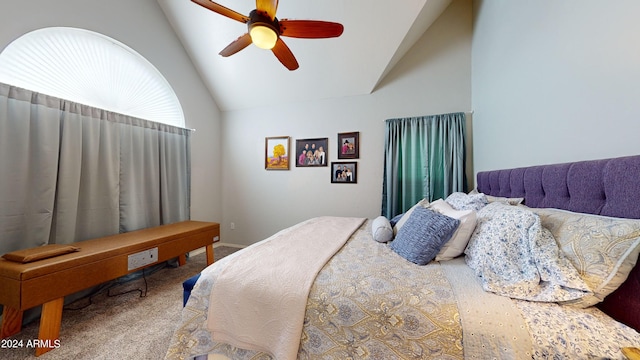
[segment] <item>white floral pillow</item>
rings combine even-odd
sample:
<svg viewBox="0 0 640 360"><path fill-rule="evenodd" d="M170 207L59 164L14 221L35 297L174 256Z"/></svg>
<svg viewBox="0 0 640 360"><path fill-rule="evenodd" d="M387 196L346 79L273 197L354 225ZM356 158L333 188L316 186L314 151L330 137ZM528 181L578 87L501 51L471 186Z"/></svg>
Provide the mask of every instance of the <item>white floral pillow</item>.
<svg viewBox="0 0 640 360"><path fill-rule="evenodd" d="M542 226L539 217L526 208L508 205L496 201L478 211L476 228L465 251L467 264L479 276L484 290L500 295L524 300L548 302L567 301L577 299L591 294L588 287L567 258L563 256L550 232Z"/></svg>
<svg viewBox="0 0 640 360"><path fill-rule="evenodd" d="M586 307L599 303L608 295L617 289L626 279L636 263L640 249L640 220L615 218L602 216L578 213L555 209L535 209L530 209L539 215L543 226L549 229L553 234L561 250L576 268L586 284L590 287L594 294L574 302L568 302L573 306Z"/></svg>
<svg viewBox="0 0 640 360"><path fill-rule="evenodd" d="M462 192L454 192L448 196L445 200L450 205L457 210L472 210L477 211L481 209L488 204L487 198L484 193L472 194L466 194Z"/></svg>
<svg viewBox="0 0 640 360"><path fill-rule="evenodd" d="M524 202L524 198L522 197L515 198L503 197L494 196L485 194L488 203L497 202L502 202L511 205L520 205ZM481 193L476 188L469 192L469 195L476 195Z"/></svg>
<svg viewBox="0 0 640 360"><path fill-rule="evenodd" d="M524 199L524 198L521 197L517 198L497 197L498 196L485 195L489 203L496 202L502 202L509 205L519 205L523 203Z"/></svg>

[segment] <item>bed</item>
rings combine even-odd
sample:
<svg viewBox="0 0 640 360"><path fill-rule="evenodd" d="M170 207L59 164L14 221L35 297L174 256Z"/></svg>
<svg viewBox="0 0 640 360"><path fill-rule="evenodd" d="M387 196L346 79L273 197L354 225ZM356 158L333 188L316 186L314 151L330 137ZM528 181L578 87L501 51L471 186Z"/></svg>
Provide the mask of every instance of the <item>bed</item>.
<svg viewBox="0 0 640 360"><path fill-rule="evenodd" d="M620 359L640 345L640 266L636 266L640 244L640 155L617 158L482 172L477 174L477 188L469 194L457 193L433 202L421 201L397 219L329 217L312 218L226 257L203 270L187 302L165 358L172 359L484 359L488 358L581 359L603 358Z"/></svg>

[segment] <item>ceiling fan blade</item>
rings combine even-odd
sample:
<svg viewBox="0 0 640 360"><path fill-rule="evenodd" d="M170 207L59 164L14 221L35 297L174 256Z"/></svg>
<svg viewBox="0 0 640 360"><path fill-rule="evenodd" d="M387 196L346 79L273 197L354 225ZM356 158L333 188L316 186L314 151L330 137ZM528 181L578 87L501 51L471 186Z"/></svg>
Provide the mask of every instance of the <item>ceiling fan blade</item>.
<svg viewBox="0 0 640 360"><path fill-rule="evenodd" d="M275 17L278 5L278 0L256 0L256 10L264 12L273 20Z"/></svg>
<svg viewBox="0 0 640 360"><path fill-rule="evenodd" d="M281 36L284 36L298 38L328 38L340 36L343 32L344 28L342 24L331 22L312 20L292 20L284 19L279 21L280 25Z"/></svg>
<svg viewBox="0 0 640 360"><path fill-rule="evenodd" d="M219 14L240 22L245 23L249 22L249 17L211 1L207 0L191 0L191 1L208 9Z"/></svg>
<svg viewBox="0 0 640 360"><path fill-rule="evenodd" d="M252 43L251 37L248 32L231 43L220 52L219 55L226 57L230 56L236 53L245 48Z"/></svg>
<svg viewBox="0 0 640 360"><path fill-rule="evenodd" d="M279 38L278 39L272 51L274 54L285 67L292 71L298 69L299 65L295 57L291 51L285 43Z"/></svg>

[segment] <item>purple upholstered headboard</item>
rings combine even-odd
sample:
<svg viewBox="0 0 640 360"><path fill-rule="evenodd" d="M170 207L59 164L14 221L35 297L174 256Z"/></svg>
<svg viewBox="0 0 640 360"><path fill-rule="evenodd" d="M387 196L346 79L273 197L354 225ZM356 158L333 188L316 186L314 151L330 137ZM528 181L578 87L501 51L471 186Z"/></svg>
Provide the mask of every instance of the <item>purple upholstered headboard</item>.
<svg viewBox="0 0 640 360"><path fill-rule="evenodd" d="M477 190L488 195L506 197L523 197L525 206L540 208L557 208L577 212L624 218L640 219L640 156L630 156L617 158L537 166L482 172L477 173ZM621 287L607 297L598 307L614 318L633 327L640 332L640 264L637 263L628 278Z"/></svg>

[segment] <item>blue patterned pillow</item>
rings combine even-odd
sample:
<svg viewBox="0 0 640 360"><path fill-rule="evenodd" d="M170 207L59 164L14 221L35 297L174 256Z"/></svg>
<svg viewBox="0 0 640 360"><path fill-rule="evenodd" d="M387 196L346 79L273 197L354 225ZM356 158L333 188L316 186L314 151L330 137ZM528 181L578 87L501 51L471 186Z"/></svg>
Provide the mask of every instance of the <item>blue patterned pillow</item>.
<svg viewBox="0 0 640 360"><path fill-rule="evenodd" d="M429 209L420 206L415 208L405 223L400 229L395 239L391 244L391 249L406 259L419 265L424 265L433 260L440 250L443 245L449 240L459 225L460 221L456 219L437 213Z"/></svg>

